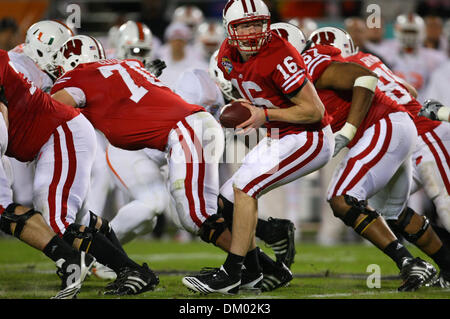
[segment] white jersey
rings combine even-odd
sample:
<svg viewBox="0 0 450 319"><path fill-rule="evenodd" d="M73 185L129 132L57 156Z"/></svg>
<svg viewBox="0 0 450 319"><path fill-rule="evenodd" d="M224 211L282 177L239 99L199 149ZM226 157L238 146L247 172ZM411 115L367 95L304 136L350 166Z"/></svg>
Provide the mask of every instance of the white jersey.
<svg viewBox="0 0 450 319"><path fill-rule="evenodd" d="M17 52L17 48L13 51L9 51L8 55L16 70L21 73L29 80L34 83L35 86L39 88L45 92L49 92L53 84L51 78L43 71L37 66L33 60L23 53Z"/></svg>
<svg viewBox="0 0 450 319"><path fill-rule="evenodd" d="M7 158L3 156L6 150L8 141L8 133L6 123L2 113L0 113L0 150L1 154L0 159L0 210L7 207L11 203L13 202L12 195L11 183L12 179L12 171L9 162Z"/></svg>
<svg viewBox="0 0 450 319"><path fill-rule="evenodd" d="M390 64L392 69L395 74L404 79L418 91L418 96L417 100L421 103L425 102L426 97L424 94L430 78L431 74L446 60L446 56L440 52L432 49L424 48L419 48L414 54L398 53L394 56Z"/></svg>
<svg viewBox="0 0 450 319"><path fill-rule="evenodd" d="M2 113L0 111L0 154L2 157L5 153L7 148L8 140L8 132L5 119L4 118Z"/></svg>
<svg viewBox="0 0 450 319"><path fill-rule="evenodd" d="M450 92L449 88L450 78L450 60L445 61L437 70L435 70L431 76L424 95L426 99L430 98L435 99L439 101L446 106L450 105Z"/></svg>
<svg viewBox="0 0 450 319"><path fill-rule="evenodd" d="M399 51L400 47L398 40L394 39L386 39L379 42L380 43L369 42L365 43L365 47L375 54L376 55L383 59L388 65L389 67L393 61L392 61L398 51Z"/></svg>
<svg viewBox="0 0 450 319"><path fill-rule="evenodd" d="M179 61L173 61L170 48L170 46L166 44L161 47L156 57L166 62L166 67L163 71L159 79L170 88L173 90L176 82L181 74L185 71L189 69L195 68L202 69L206 71L208 70L208 64L202 59L198 57L198 52L190 45L186 45L185 52L185 58Z"/></svg>
<svg viewBox="0 0 450 319"><path fill-rule="evenodd" d="M223 95L214 80L209 76L208 72L202 69L191 69L182 73L176 82L173 90L185 100L189 103L203 106L210 113L217 119L220 115L219 110L225 103Z"/></svg>

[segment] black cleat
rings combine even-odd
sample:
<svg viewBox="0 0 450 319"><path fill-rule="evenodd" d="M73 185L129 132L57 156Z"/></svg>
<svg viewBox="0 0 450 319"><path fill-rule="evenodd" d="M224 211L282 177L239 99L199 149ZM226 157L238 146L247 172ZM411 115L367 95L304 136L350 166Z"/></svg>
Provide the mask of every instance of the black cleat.
<svg viewBox="0 0 450 319"><path fill-rule="evenodd" d="M182 279L182 282L189 290L203 294L208 294L216 292L226 294L235 294L239 291L239 287L241 283L241 279L237 276L230 276L225 270L223 266L219 268L205 268L197 275L187 276Z"/></svg>
<svg viewBox="0 0 450 319"><path fill-rule="evenodd" d="M83 282L96 261L94 257L81 251L79 256L74 260L68 260L60 259L56 261L57 271L57 275L62 279L61 290L51 299L74 299L79 292L81 288Z"/></svg>
<svg viewBox="0 0 450 319"><path fill-rule="evenodd" d="M293 223L289 220L285 219L281 219L269 217L268 222L271 227L271 232L265 236L265 241L267 245L271 247L274 252L277 262L282 262L289 268L294 261L296 253L295 246L295 228Z"/></svg>
<svg viewBox="0 0 450 319"><path fill-rule="evenodd" d="M292 272L290 270L284 263L280 262L276 262L276 268L270 271L265 271L262 283L262 288L261 286L263 292L271 291L281 287L287 286L293 278Z"/></svg>
<svg viewBox="0 0 450 319"><path fill-rule="evenodd" d="M154 290L159 283L159 279L157 275L150 269L145 262L142 267L138 268L134 268L124 267L119 273L115 281L107 285L106 289L105 294L120 295L136 295L147 291Z"/></svg>
<svg viewBox="0 0 450 319"><path fill-rule="evenodd" d="M450 288L450 273L445 273L442 271L441 271L438 276L436 276L432 282L426 285L429 286L443 288Z"/></svg>
<svg viewBox="0 0 450 319"><path fill-rule="evenodd" d="M262 291L261 290L263 279L263 273L261 272L256 272L254 273L250 272L245 268L242 269L241 278L241 284L239 288L239 291L243 291L254 292L258 293Z"/></svg>
<svg viewBox="0 0 450 319"><path fill-rule="evenodd" d="M431 282L435 277L437 272L435 268L429 263L417 257L418 258L404 258L400 274L401 278L404 280L402 284L397 290L401 292L408 291L414 291L427 284Z"/></svg>

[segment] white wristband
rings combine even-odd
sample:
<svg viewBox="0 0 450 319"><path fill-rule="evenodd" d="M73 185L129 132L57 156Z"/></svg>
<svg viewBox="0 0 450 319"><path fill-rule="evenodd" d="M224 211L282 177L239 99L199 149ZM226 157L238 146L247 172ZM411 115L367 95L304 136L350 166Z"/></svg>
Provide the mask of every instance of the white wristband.
<svg viewBox="0 0 450 319"><path fill-rule="evenodd" d="M373 92L375 92L376 86L377 86L378 78L373 76L361 76L357 78L354 83L354 86L358 86L366 88Z"/></svg>
<svg viewBox="0 0 450 319"><path fill-rule="evenodd" d="M437 116L440 121L449 121L450 111L450 107L444 106L438 109Z"/></svg>
<svg viewBox="0 0 450 319"><path fill-rule="evenodd" d="M346 122L345 124L338 133L344 136L350 140L352 140L356 133L357 129L357 127L356 127L350 123Z"/></svg>

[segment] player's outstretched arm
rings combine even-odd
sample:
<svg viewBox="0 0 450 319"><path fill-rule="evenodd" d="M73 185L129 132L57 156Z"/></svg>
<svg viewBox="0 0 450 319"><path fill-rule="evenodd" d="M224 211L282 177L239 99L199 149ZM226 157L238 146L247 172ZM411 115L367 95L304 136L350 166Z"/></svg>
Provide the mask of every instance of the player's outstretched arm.
<svg viewBox="0 0 450 319"><path fill-rule="evenodd" d="M288 108L282 109L268 109L268 119L271 121L279 121L300 124L312 124L321 121L325 112L325 108L318 95L312 83L307 81L303 87L295 96L290 99L294 105Z"/></svg>
<svg viewBox="0 0 450 319"><path fill-rule="evenodd" d="M346 122L340 131L338 131L335 137L335 147L334 156L352 140L356 133L358 128L366 116L371 106L378 79L375 73L364 67L355 63L332 62L322 74L316 82L316 89L326 89L348 91L352 91L352 100L350 110Z"/></svg>
<svg viewBox="0 0 450 319"><path fill-rule="evenodd" d="M421 109L418 114L420 116L424 116L432 120L445 121L450 121L450 107L444 105L438 101L433 99L429 99L424 102L424 103Z"/></svg>

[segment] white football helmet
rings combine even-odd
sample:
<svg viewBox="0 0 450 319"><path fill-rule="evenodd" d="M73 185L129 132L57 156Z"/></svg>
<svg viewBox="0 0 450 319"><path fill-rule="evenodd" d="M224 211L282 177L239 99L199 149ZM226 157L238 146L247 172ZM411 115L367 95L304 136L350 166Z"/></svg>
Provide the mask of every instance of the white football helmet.
<svg viewBox="0 0 450 319"><path fill-rule="evenodd" d="M219 87L221 91L225 96L228 100L233 100L237 99L232 95L233 88L231 82L225 79L222 70L218 67L218 63L217 58L219 50L216 50L212 55L210 59L209 65L208 72L210 76L216 83Z"/></svg>
<svg viewBox="0 0 450 319"><path fill-rule="evenodd" d="M238 48L242 52L251 54L256 53L270 40L270 13L266 4L261 0L229 0L223 10L223 23L229 40L229 44ZM263 27L261 32L248 35L238 35L236 31L236 25L243 23L252 22L254 21L262 21Z"/></svg>
<svg viewBox="0 0 450 319"><path fill-rule="evenodd" d="M152 48L152 33L148 27L143 23L132 21L130 20L120 26L116 37L117 41L116 43L117 55L118 59L136 59L141 61L144 63L150 61Z"/></svg>
<svg viewBox="0 0 450 319"><path fill-rule="evenodd" d="M330 45L335 47L341 50L341 54L344 58L355 54L358 52L358 48L356 48L350 35L344 30L340 28L334 27L323 27L316 30L310 35L309 39L313 44Z"/></svg>
<svg viewBox="0 0 450 319"><path fill-rule="evenodd" d="M279 22L271 25L270 28L283 38L285 39L296 48L300 54L306 46L306 39L303 33L299 28L292 24L283 22Z"/></svg>
<svg viewBox="0 0 450 319"><path fill-rule="evenodd" d="M59 75L61 75L76 68L79 64L99 61L100 60L105 59L105 53L103 48L100 42L91 36L81 35L76 36L72 37L63 44L59 51L57 61L58 67L60 72Z"/></svg>
<svg viewBox="0 0 450 319"><path fill-rule="evenodd" d="M423 18L416 14L411 13L409 14L399 15L396 19L394 27L394 35L396 39L400 42L403 48L408 48L415 49L422 45L425 38L425 24Z"/></svg>
<svg viewBox="0 0 450 319"><path fill-rule="evenodd" d="M196 37L198 42L200 43L206 55L209 57L213 54L215 50L217 50L225 39L225 32L222 25L216 22L203 22L198 28Z"/></svg>
<svg viewBox="0 0 450 319"><path fill-rule="evenodd" d="M301 29L304 34L306 38L308 38L312 32L316 30L318 27L317 23L314 20L310 18L301 18L303 19L297 18L293 18L287 21L287 22L294 25L300 29Z"/></svg>
<svg viewBox="0 0 450 319"><path fill-rule="evenodd" d="M173 14L172 18L172 22L178 22L186 24L190 28L192 32L195 32L197 27L205 20L203 12L196 6L192 5L183 5L176 8Z"/></svg>
<svg viewBox="0 0 450 319"><path fill-rule="evenodd" d="M27 31L23 50L24 54L31 58L40 68L54 78L56 77L56 68L55 59L56 61L58 51L63 43L67 41L70 37L74 35L71 29L61 22L49 20L44 20L33 24Z"/></svg>

